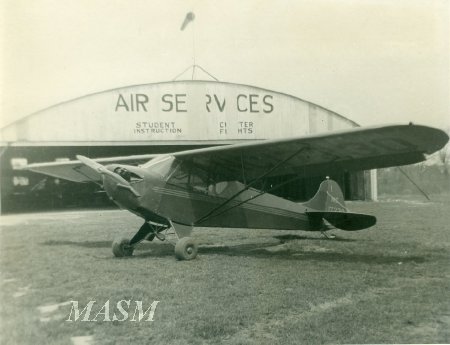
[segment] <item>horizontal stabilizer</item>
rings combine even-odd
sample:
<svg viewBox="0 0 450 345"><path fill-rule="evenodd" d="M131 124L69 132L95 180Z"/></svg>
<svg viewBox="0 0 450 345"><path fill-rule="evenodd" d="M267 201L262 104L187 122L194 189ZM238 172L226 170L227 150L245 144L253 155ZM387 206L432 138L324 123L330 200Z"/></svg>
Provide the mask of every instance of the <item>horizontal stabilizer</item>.
<svg viewBox="0 0 450 345"><path fill-rule="evenodd" d="M344 212L323 212L323 218L335 227L343 230L350 231L362 230L363 229L368 228L376 224L376 217L370 215L354 213Z"/></svg>
<svg viewBox="0 0 450 345"><path fill-rule="evenodd" d="M343 230L350 231L355 231L365 229L370 227L376 224L376 217L369 215L356 213L346 212L323 212L309 211L305 213L307 213L308 217L312 220L316 220L324 219L336 228Z"/></svg>

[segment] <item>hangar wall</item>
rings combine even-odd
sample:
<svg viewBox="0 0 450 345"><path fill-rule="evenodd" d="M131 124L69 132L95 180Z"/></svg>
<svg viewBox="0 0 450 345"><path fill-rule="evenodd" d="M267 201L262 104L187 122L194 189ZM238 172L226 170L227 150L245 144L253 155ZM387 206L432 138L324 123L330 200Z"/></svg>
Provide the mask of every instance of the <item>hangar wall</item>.
<svg viewBox="0 0 450 345"><path fill-rule="evenodd" d="M334 112L312 103L293 96L252 86L212 81L188 80L129 86L96 93L58 104L32 114L1 129L0 138L3 153L1 158L2 168L1 186L2 205L7 208L17 191L31 198L44 177L30 173L18 172L13 165L60 159L74 159L76 154L84 153L92 157L117 156L119 151L130 154L173 152L180 148L190 148L255 140L291 137L356 127L356 123ZM341 179L349 199L361 199L366 197L365 178L363 173L354 173L347 176L337 176L333 178ZM297 189L290 198L308 197L311 192L298 193L303 183L286 187L284 193L289 198L289 190ZM66 182L57 181L59 190L61 184L67 186ZM55 187L47 178L46 183ZM316 184L310 181L314 188Z"/></svg>
<svg viewBox="0 0 450 345"><path fill-rule="evenodd" d="M128 143L132 144L157 141L159 145L166 142L198 141L215 143L219 141L278 138L303 135L353 127L357 124L331 111L289 95L250 86L219 82L195 81L179 81L131 86L97 93L59 104L35 113L2 129L2 141L30 143L65 142L86 142L119 144Z"/></svg>

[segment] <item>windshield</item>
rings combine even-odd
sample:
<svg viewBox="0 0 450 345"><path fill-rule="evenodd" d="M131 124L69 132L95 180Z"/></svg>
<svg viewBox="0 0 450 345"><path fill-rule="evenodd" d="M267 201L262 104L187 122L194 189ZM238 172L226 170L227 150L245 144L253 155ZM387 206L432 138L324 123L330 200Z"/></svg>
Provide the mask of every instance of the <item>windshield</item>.
<svg viewBox="0 0 450 345"><path fill-rule="evenodd" d="M142 168L157 174L164 178L164 179L168 177L172 170L175 162L175 158L172 156L162 156L151 160L140 167Z"/></svg>

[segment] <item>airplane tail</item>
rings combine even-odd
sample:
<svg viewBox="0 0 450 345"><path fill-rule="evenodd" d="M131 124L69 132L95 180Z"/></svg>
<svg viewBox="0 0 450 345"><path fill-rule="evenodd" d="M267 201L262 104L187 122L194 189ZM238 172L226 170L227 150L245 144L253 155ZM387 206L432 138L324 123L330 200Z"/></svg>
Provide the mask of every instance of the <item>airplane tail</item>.
<svg viewBox="0 0 450 345"><path fill-rule="evenodd" d="M317 230L322 230L326 227L324 220L326 221L335 227L343 230L352 231L364 229L375 225L376 219L374 216L349 212L345 204L343 193L339 186L334 180L327 179L321 183L319 188L314 197L302 205L307 208L306 212L310 221L311 226Z"/></svg>

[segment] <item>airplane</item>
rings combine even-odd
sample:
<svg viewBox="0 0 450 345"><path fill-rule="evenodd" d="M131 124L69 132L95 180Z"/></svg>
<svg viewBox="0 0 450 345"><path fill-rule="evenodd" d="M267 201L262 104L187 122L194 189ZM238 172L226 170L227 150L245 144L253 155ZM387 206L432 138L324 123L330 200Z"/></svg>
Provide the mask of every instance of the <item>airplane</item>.
<svg viewBox="0 0 450 345"><path fill-rule="evenodd" d="M175 257L180 260L192 260L198 255L198 244L190 235L193 229L199 227L272 229L289 230L319 231L326 236L326 231L336 228L349 231L366 229L374 225L376 220L375 216L350 212L346 207L342 191L336 182L328 178L323 181L313 198L303 203L297 203L269 193L293 180L314 176L329 176L347 171L375 169L417 163L425 160L426 156L441 149L450 139L441 129L411 124L405 125L393 125L359 128L292 138L263 140L183 151L166 154L103 158L96 160L77 155L77 160L66 162L37 163L28 165L24 169L72 181L101 183L109 198L120 207L129 211L142 218L145 222L131 239L122 238L114 240L112 248L115 257L131 256L138 243L156 239L165 240L169 233L178 237L175 246ZM267 183L267 177L295 176L273 187ZM123 164L137 161L147 161L140 165Z"/></svg>

